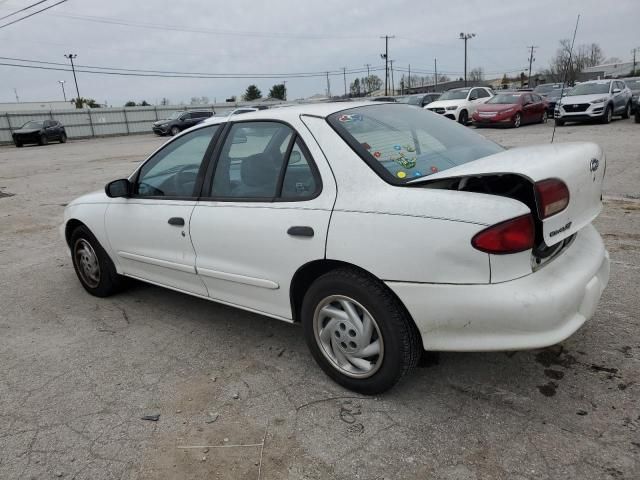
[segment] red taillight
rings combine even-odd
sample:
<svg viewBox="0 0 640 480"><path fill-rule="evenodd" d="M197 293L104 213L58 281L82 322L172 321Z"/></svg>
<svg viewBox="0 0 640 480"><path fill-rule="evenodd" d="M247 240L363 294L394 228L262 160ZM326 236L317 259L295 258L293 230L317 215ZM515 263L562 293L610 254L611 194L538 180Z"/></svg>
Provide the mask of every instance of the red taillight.
<svg viewBox="0 0 640 480"><path fill-rule="evenodd" d="M535 184L536 194L540 219L544 219L562 211L566 208L569 202L569 191L567 185L559 179L552 179L541 180Z"/></svg>
<svg viewBox="0 0 640 480"><path fill-rule="evenodd" d="M527 214L519 217L496 224L478 233L473 237L471 242L473 247L484 252L494 254L507 254L521 252L532 248L534 244L534 223L531 215Z"/></svg>

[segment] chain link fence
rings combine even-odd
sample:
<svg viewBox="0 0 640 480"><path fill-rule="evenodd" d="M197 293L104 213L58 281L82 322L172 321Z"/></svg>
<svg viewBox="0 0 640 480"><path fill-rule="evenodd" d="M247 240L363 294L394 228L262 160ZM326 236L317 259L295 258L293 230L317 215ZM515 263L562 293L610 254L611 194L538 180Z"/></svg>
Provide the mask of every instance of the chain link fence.
<svg viewBox="0 0 640 480"><path fill-rule="evenodd" d="M89 138L94 137L151 133L153 122L166 118L173 112L178 111L201 110L210 110L217 114L229 113L240 106L251 106L247 104L217 104L215 105L180 106L123 107L117 108L92 108L42 111L44 110L9 113L0 113L0 144L12 143L12 132L18 129L28 121L40 121L52 119L60 122L64 125L68 138Z"/></svg>

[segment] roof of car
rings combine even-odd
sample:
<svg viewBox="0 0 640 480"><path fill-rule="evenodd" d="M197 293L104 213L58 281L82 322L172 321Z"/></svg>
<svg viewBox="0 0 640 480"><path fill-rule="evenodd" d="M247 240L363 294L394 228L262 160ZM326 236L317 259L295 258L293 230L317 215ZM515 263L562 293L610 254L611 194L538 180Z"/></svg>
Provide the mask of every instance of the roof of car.
<svg viewBox="0 0 640 480"><path fill-rule="evenodd" d="M288 118L297 117L301 115L307 115L325 118L334 113L352 108L370 105L379 105L383 102L361 101L355 102L333 102L310 104L297 104L275 109L271 109L248 112L237 117L243 121L249 120L274 119L281 119L285 120ZM221 123L228 120L228 117L211 117L202 123L209 124ZM388 103L398 105L394 101Z"/></svg>

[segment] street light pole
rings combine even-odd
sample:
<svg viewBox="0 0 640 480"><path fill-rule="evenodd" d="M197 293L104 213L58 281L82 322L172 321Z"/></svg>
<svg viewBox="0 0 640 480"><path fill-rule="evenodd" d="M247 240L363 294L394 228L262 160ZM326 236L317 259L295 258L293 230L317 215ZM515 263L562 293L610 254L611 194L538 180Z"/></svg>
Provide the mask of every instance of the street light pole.
<svg viewBox="0 0 640 480"><path fill-rule="evenodd" d="M466 88L467 84L467 44L468 40L475 37L477 35L474 33L462 33L462 31L459 35L459 39L464 40L464 55L465 59L464 70L464 85Z"/></svg>
<svg viewBox="0 0 640 480"><path fill-rule="evenodd" d="M78 107L80 101L80 97L77 79L75 71L75 67L73 61L77 56L77 54L74 54L70 53L68 54L64 54L65 58L69 59L71 65L75 83L77 95L76 102L76 107L81 108L81 104L80 103L80 107Z"/></svg>
<svg viewBox="0 0 640 480"><path fill-rule="evenodd" d="M66 95L64 86L65 80L60 80L57 82L61 85L63 94L64 101L66 102Z"/></svg>
<svg viewBox="0 0 640 480"><path fill-rule="evenodd" d="M388 95L388 90L389 70L388 41L391 37L392 40L396 36L392 36L386 35L379 38L385 38L385 53L380 55L385 61L385 96Z"/></svg>
<svg viewBox="0 0 640 480"><path fill-rule="evenodd" d="M434 58L434 68L435 84L434 91L437 91L438 83L437 63L437 58L438 57Z"/></svg>

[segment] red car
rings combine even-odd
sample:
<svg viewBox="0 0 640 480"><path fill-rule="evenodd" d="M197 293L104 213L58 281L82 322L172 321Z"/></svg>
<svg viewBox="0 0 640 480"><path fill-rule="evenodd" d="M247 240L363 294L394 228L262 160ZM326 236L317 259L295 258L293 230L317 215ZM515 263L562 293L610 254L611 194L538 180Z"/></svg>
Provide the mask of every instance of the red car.
<svg viewBox="0 0 640 480"><path fill-rule="evenodd" d="M517 128L526 123L546 123L548 118L546 101L540 96L534 93L526 92L506 92L497 94L485 103L478 106L476 111L472 116L472 120L475 126L494 125L505 125Z"/></svg>

